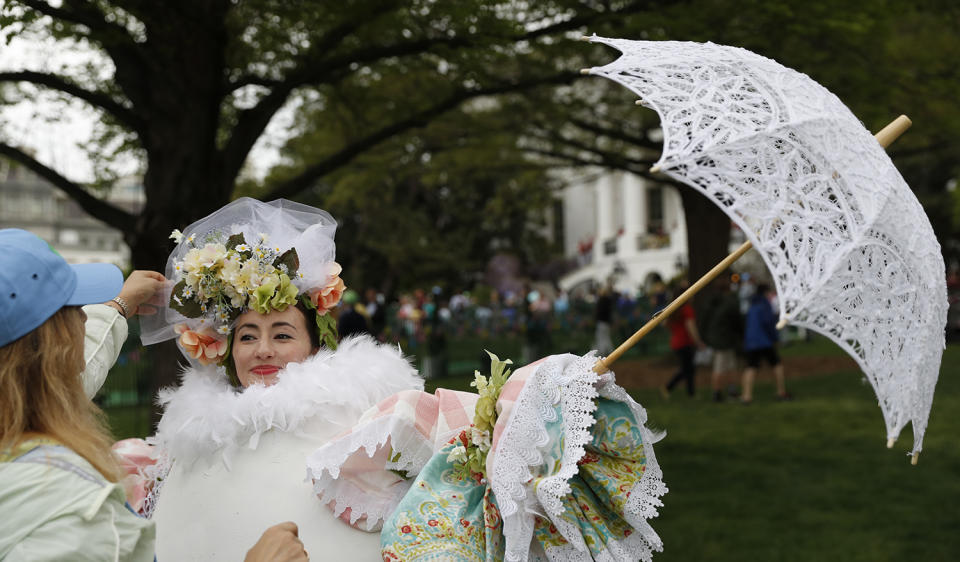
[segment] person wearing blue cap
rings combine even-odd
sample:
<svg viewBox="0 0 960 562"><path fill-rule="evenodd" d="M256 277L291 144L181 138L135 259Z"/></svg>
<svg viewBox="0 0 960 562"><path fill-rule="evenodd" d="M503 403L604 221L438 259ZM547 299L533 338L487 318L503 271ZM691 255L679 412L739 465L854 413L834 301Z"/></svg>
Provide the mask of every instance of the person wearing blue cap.
<svg viewBox="0 0 960 562"><path fill-rule="evenodd" d="M155 523L137 515L127 506L124 489L119 483L121 473L101 411L89 398L97 391L126 336L126 318L146 304L166 279L157 272L136 271L124 282L121 271L112 264L70 265L45 242L31 233L16 229L0 229L0 514L0 559L7 561L32 560L155 560ZM292 522L270 527L248 555L247 560L306 560Z"/></svg>

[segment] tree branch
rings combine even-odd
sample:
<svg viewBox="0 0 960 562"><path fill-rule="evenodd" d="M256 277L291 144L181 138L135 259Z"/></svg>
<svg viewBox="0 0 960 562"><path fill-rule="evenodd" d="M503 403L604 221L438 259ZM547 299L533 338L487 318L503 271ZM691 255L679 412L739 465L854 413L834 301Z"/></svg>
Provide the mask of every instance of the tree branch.
<svg viewBox="0 0 960 562"><path fill-rule="evenodd" d="M602 11L594 10L586 14L582 13L569 19L537 29L526 32L517 39L529 40L543 36L577 29L592 24L600 23L604 21L642 12L651 9L650 2L643 0L639 0L619 9ZM654 8L661 9L671 2L660 1Z"/></svg>
<svg viewBox="0 0 960 562"><path fill-rule="evenodd" d="M238 173L250 150L275 114L286 102L291 92L298 87L309 85L314 86L335 81L340 78L341 72L352 64L365 64L389 57L401 57L420 54L440 45L450 46L468 41L461 38L451 38L441 37L411 42L407 44L369 47L350 54L332 58L320 63L312 64L303 64L275 86L273 90L253 107L240 113L238 121L224 150L225 177L234 177Z"/></svg>
<svg viewBox="0 0 960 562"><path fill-rule="evenodd" d="M358 17L346 20L323 34L322 40L313 43L305 54L300 57L300 62L295 66L299 68L308 68L311 63L319 62L323 56L335 49L345 38L364 25L369 24L384 14L400 6L400 0L375 0L376 6L369 9L362 18ZM282 80L266 78L254 75L243 75L227 84L227 92L232 92L247 85L260 85L270 87L280 86L285 82Z"/></svg>
<svg viewBox="0 0 960 562"><path fill-rule="evenodd" d="M609 128L575 117L571 117L568 122L581 129L593 133L600 136L605 136L609 138L647 149L658 150L662 149L662 143L653 142L648 139L631 135L620 129Z"/></svg>
<svg viewBox="0 0 960 562"><path fill-rule="evenodd" d="M89 12L85 14L62 8L53 7L47 2L40 0L17 0L20 4L33 9L42 14L74 24L84 25L92 30L103 30L108 29L110 25L102 18L93 17Z"/></svg>
<svg viewBox="0 0 960 562"><path fill-rule="evenodd" d="M301 174L278 185L266 196L267 200L284 197L290 197L306 189L317 180L350 162L358 155L383 141L409 130L425 126L433 119L458 106L465 101L479 97L508 93L542 85L567 83L580 77L575 73L562 73L548 77L531 79L526 81L472 90L462 90L453 94L446 99L413 115L375 131L343 148L304 170Z"/></svg>
<svg viewBox="0 0 960 562"><path fill-rule="evenodd" d="M524 148L526 151L558 157L562 157L580 164L591 164L602 167L627 171L655 181L661 181L648 171L654 161L631 158L621 154L602 150L591 145L564 137L558 133L550 132L544 136L538 137L542 140L571 148L582 153L586 153L597 157L600 161L592 161L577 155L559 151L532 147Z"/></svg>
<svg viewBox="0 0 960 562"><path fill-rule="evenodd" d="M80 205L82 209L92 216L124 232L132 232L135 222L135 216L122 209L95 197L78 184L71 181L40 162L19 148L0 142L0 154L20 163L61 190Z"/></svg>
<svg viewBox="0 0 960 562"><path fill-rule="evenodd" d="M140 134L144 133L144 123L138 116L106 93L88 90L59 76L40 72L20 71L0 72L0 82L26 82L42 86L69 94L90 104L106 111L115 117L122 123Z"/></svg>

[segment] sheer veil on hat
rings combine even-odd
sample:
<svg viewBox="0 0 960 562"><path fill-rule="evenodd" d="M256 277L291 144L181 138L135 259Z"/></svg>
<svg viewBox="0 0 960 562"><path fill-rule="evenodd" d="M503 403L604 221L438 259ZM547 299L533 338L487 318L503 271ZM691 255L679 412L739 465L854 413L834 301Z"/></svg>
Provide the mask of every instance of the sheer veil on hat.
<svg viewBox="0 0 960 562"><path fill-rule="evenodd" d="M167 278L176 281L180 276L176 268L190 250L208 243L226 244L230 236L242 233L247 241L263 240L281 253L295 247L300 262L299 276L291 281L302 293L310 288L322 286L326 280L330 263L336 259L334 237L337 225L332 216L325 211L306 205L282 199L266 203L244 197L232 202L210 215L188 226L167 261L165 273ZM141 340L145 346L177 337L174 327L179 324L195 325L197 320L188 318L166 305L155 315L141 317ZM169 304L172 287L168 287L162 298Z"/></svg>

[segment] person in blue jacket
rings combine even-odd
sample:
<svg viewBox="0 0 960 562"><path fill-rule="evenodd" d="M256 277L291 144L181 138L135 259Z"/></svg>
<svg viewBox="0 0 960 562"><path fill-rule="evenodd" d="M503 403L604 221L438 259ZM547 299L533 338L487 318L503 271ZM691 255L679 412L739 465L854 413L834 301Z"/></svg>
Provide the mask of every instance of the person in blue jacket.
<svg viewBox="0 0 960 562"><path fill-rule="evenodd" d="M770 287L764 284L759 284L751 298L745 321L744 340L744 349L747 367L743 374L741 399L743 403L750 403L752 399L753 384L762 361L767 362L773 369L776 382L777 399L788 400L793 397L786 391L784 369L777 350L778 334L776 326L776 317L769 299Z"/></svg>

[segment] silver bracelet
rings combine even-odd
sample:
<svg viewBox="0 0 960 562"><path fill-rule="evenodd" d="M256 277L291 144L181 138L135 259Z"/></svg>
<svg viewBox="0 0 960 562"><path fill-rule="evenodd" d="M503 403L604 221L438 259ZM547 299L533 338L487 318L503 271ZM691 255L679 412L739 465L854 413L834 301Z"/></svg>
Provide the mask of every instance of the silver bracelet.
<svg viewBox="0 0 960 562"><path fill-rule="evenodd" d="M116 303L122 310L122 314L125 319L129 318L129 309L126 303L122 298L118 296L112 299L112 302Z"/></svg>

